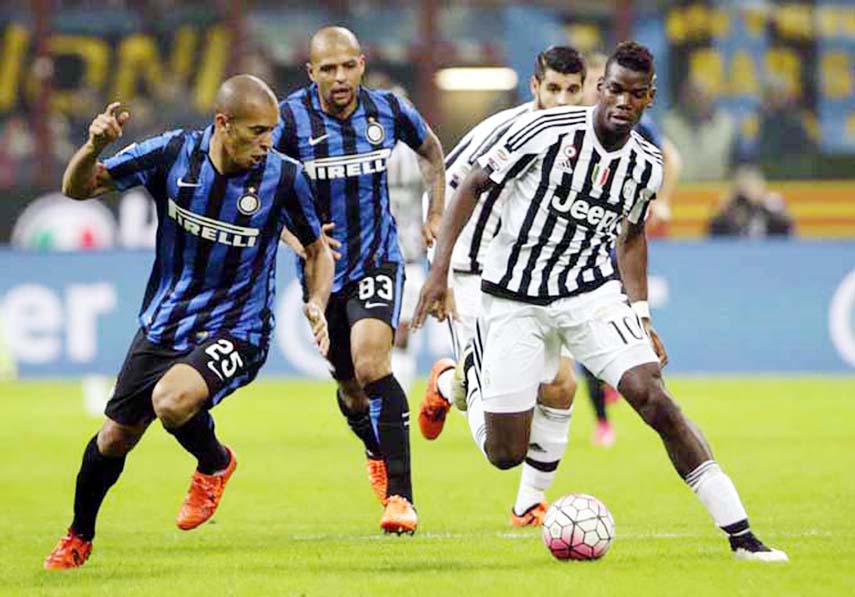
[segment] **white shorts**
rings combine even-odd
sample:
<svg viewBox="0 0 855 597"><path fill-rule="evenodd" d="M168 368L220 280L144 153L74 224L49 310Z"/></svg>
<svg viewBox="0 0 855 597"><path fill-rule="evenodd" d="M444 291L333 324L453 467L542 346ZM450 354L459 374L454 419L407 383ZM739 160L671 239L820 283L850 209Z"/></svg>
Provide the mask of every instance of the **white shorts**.
<svg viewBox="0 0 855 597"><path fill-rule="evenodd" d="M401 310L400 321L408 323L411 320L417 306L420 293L425 281L425 271L423 266L419 263L407 263L405 266L405 281L401 306Z"/></svg>
<svg viewBox="0 0 855 597"><path fill-rule="evenodd" d="M549 305L541 306L496 297L484 294L474 342L476 367L485 411L495 413L525 412L535 406L539 384L553 380L557 373L562 345L597 377L616 388L625 372L641 364L659 361L639 319L630 307L618 281L612 281L591 292L555 301Z"/></svg>
<svg viewBox="0 0 855 597"><path fill-rule="evenodd" d="M458 318L457 321L451 323L452 349L456 359L459 355L460 351L471 341L475 334L475 329L482 307L481 277L477 274L452 273L451 282L451 288L453 289ZM561 357L572 359L572 355L562 343L561 350Z"/></svg>

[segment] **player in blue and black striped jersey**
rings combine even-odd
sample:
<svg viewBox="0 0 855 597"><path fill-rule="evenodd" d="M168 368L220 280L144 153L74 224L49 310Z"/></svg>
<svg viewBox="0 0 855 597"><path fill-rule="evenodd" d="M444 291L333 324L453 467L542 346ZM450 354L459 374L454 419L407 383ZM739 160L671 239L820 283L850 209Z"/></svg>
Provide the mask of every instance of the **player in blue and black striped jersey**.
<svg viewBox="0 0 855 597"><path fill-rule="evenodd" d="M390 369L393 334L399 322L405 264L399 248L395 222L390 212L386 172L387 161L394 146L401 140L418 153L430 198L427 221L422 230L426 245L432 245L443 212L444 169L441 145L424 120L408 102L389 91L371 90L360 85L366 64L357 39L348 29L326 26L312 37L307 68L312 83L288 96L280 105L281 124L275 138L278 150L301 161L315 184L319 209L334 224L333 235L341 244L332 295L326 313L330 329L331 346L328 358L338 385L338 403L350 426L365 445L372 487L385 506L381 527L388 532L414 532L418 521L412 505L408 428L409 414L405 395Z"/></svg>
<svg viewBox="0 0 855 597"><path fill-rule="evenodd" d="M216 96L214 124L203 130L176 130L128 147L101 163L98 154L119 136L130 115L114 102L91 123L88 142L71 159L63 180L63 193L76 199L87 199L111 190L144 185L155 201L158 215L156 256L139 316L140 327L123 364L113 395L107 403L105 424L86 446L76 486L73 523L44 564L49 570L81 566L90 554L98 509L109 488L119 479L127 455L155 418L199 461L176 524L187 531L211 518L237 462L232 451L218 442L209 410L237 388L253 380L266 358L273 321L275 260L280 232L286 226L304 247L307 296L305 310L320 350L325 353L329 345L324 313L331 288L334 266L330 250L321 234L311 182L298 162L271 150L273 131L278 122L277 98L263 81L243 74L225 81Z"/></svg>

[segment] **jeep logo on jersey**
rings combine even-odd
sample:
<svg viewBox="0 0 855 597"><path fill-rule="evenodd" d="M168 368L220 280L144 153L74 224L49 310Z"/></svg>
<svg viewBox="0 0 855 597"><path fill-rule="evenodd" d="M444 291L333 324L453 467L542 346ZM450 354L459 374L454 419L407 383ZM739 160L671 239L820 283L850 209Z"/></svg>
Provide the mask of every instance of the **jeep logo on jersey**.
<svg viewBox="0 0 855 597"><path fill-rule="evenodd" d="M317 159L304 162L304 166L308 175L315 180L327 180L354 177L382 172L386 170L388 159L391 153L391 149L382 149L371 152L360 154Z"/></svg>
<svg viewBox="0 0 855 597"><path fill-rule="evenodd" d="M381 124L373 120L370 120L365 132L366 138L372 145L379 145L385 139L385 129Z"/></svg>
<svg viewBox="0 0 855 597"><path fill-rule="evenodd" d="M243 214L248 216L256 213L259 209L261 204L259 199L255 194L255 187L250 187L248 190L248 194L243 196L238 199L237 206L238 210Z"/></svg>
<svg viewBox="0 0 855 597"><path fill-rule="evenodd" d="M171 197L168 201L168 215L181 227L190 234L203 238L210 241L236 247L254 247L260 231L256 228L249 228L226 223L203 216L178 206Z"/></svg>
<svg viewBox="0 0 855 597"><path fill-rule="evenodd" d="M550 210L559 216L571 219L584 226L593 227L599 232L607 230L618 218L619 213L607 209L600 205L593 205L586 200L578 197L576 192L572 191L565 198L555 194L549 204Z"/></svg>

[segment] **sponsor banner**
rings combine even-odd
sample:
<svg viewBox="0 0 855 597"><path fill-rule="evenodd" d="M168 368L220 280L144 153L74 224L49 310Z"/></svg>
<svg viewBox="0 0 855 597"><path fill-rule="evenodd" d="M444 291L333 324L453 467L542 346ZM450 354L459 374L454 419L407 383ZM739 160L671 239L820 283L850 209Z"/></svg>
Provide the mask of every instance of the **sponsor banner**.
<svg viewBox="0 0 855 597"><path fill-rule="evenodd" d="M650 295L654 324L667 346L671 361L669 373L855 373L855 242L657 242L650 247ZM21 377L71 376L117 373L136 328L136 317L153 259L151 251L102 251L70 253L34 253L0 250L0 315L7 349L14 354ZM277 324L268 362L261 374L327 377L326 366L311 344L309 329L301 310L301 292L295 277L293 259L283 250L278 266ZM425 375L434 359L450 352L445 326L432 323L412 338L419 355L419 370Z"/></svg>

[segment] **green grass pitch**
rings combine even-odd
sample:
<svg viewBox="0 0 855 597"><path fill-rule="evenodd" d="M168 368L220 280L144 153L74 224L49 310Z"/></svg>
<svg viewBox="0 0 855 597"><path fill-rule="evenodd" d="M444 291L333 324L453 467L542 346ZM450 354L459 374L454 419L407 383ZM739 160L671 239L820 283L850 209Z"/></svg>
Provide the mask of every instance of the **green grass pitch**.
<svg viewBox="0 0 855 597"><path fill-rule="evenodd" d="M413 468L420 527L415 537L383 536L377 528L381 512L369 489L357 440L350 435L336 408L330 382L265 381L243 389L215 410L220 438L235 449L240 463L213 521L191 532L178 531L173 522L193 468L192 459L156 423L129 458L123 475L102 508L93 556L82 569L60 573L41 570L42 561L70 521L74 479L84 445L100 423L83 412L79 383L1 383L0 456L0 595L431 595L571 595L588 597L599 595L854 595L855 583L855 378L673 379L668 384L689 415L704 429L719 461L737 484L759 537L790 554L789 565L733 562L725 541L689 489L676 477L658 440L622 402L612 409L619 440L610 451L590 446L593 416L587 400L578 399L569 448L549 497L577 491L594 494L611 507L618 535L607 557L592 564L554 561L541 543L538 529L510 529L507 518L520 472L492 470L472 445L463 418L452 411L444 434L435 443L422 440L415 423L421 385L411 391Z"/></svg>

